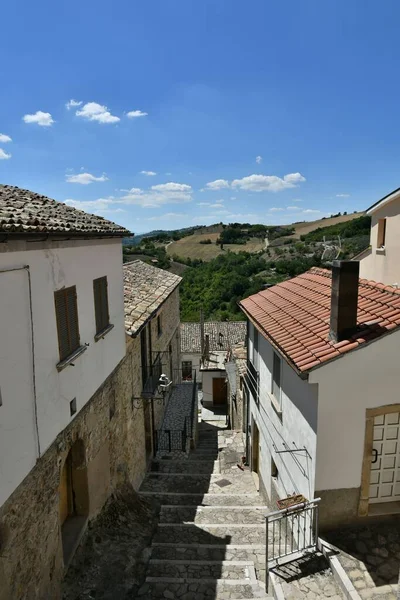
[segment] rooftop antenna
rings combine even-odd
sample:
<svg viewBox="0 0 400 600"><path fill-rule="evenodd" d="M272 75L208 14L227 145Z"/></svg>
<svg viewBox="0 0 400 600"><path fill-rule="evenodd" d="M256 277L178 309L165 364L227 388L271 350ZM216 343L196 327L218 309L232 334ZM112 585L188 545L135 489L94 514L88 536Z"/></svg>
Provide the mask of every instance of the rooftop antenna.
<svg viewBox="0 0 400 600"><path fill-rule="evenodd" d="M200 339L201 349L201 353L202 359L204 356L205 337L204 334L204 312L202 306L200 309Z"/></svg>
<svg viewBox="0 0 400 600"><path fill-rule="evenodd" d="M321 259L323 261L330 261L338 259L342 251L342 244L340 236L338 234L337 241L333 240L326 240L325 236L324 236L322 244L324 248Z"/></svg>

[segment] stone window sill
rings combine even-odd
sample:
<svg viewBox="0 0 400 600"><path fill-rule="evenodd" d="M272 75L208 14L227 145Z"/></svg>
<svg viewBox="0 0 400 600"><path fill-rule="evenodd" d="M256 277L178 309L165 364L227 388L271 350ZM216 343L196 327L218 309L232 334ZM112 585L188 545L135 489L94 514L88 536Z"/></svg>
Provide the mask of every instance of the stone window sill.
<svg viewBox="0 0 400 600"><path fill-rule="evenodd" d="M386 253L386 248L384 247L378 247L380 248L376 248L376 254L385 255Z"/></svg>
<svg viewBox="0 0 400 600"><path fill-rule="evenodd" d="M271 404L278 417L282 420L282 408L278 400L271 394L270 396Z"/></svg>
<svg viewBox="0 0 400 600"><path fill-rule="evenodd" d="M109 324L106 328L96 334L94 337L95 342L97 342L105 337L114 327L114 325L113 324Z"/></svg>
<svg viewBox="0 0 400 600"><path fill-rule="evenodd" d="M72 363L73 361L87 350L87 346L83 345L78 348L70 355L58 363L57 363L56 367L59 372Z"/></svg>

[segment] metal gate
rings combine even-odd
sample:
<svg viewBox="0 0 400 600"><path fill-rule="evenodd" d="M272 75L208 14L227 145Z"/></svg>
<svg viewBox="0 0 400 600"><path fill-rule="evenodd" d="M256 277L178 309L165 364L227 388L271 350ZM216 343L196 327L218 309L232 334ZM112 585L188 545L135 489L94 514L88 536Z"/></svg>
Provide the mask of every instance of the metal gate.
<svg viewBox="0 0 400 600"><path fill-rule="evenodd" d="M288 508L270 513L266 517L267 532L266 533L266 566L267 572L271 569L277 566L297 559L311 552L318 550L318 507L320 500L319 498L311 501L295 505Z"/></svg>

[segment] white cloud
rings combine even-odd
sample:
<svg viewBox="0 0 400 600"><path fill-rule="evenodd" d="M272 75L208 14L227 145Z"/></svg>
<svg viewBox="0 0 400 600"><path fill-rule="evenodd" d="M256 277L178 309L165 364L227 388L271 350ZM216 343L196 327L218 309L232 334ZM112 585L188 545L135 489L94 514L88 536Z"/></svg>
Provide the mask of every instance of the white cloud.
<svg viewBox="0 0 400 600"><path fill-rule="evenodd" d="M268 210L271 212L280 212L285 210L282 208L277 207L273 207Z"/></svg>
<svg viewBox="0 0 400 600"><path fill-rule="evenodd" d="M180 218L184 218L188 217L188 214L184 213L177 213L171 212L159 216L155 216L146 218L145 219L141 218L141 220L150 221L160 221L174 219Z"/></svg>
<svg viewBox="0 0 400 600"><path fill-rule="evenodd" d="M341 198L346 198L350 197L350 194L343 193L341 194L336 194L336 197Z"/></svg>
<svg viewBox="0 0 400 600"><path fill-rule="evenodd" d="M0 134L0 143L7 143L12 141L12 138L9 136L4 134Z"/></svg>
<svg viewBox="0 0 400 600"><path fill-rule="evenodd" d="M104 211L109 209L109 206L114 203L114 197L111 197L105 198L101 198L94 200L82 201L71 199L65 200L65 203L71 206L80 210L85 210L94 212L100 210Z"/></svg>
<svg viewBox="0 0 400 600"><path fill-rule="evenodd" d="M169 183L154 185L150 189L159 192L176 193L190 193L192 189L190 185L171 182L167 182Z"/></svg>
<svg viewBox="0 0 400 600"><path fill-rule="evenodd" d="M51 114L42 111L38 111L33 114L27 114L23 116L23 121L28 124L33 123L43 127L50 127L54 122Z"/></svg>
<svg viewBox="0 0 400 600"><path fill-rule="evenodd" d="M66 181L69 183L76 183L84 185L90 184L94 182L104 182L108 180L108 177L103 173L101 176L97 177L89 173L79 173L81 174L70 175L66 175Z"/></svg>
<svg viewBox="0 0 400 600"><path fill-rule="evenodd" d="M120 118L116 116L111 114L106 106L99 104L95 102L89 102L84 105L81 110L76 110L76 116L84 118L90 121L96 121L103 124L116 123L120 121Z"/></svg>
<svg viewBox="0 0 400 600"><path fill-rule="evenodd" d="M286 209L289 210L299 210L299 207L297 206L287 206Z"/></svg>
<svg viewBox="0 0 400 600"><path fill-rule="evenodd" d="M262 157L259 155L258 155L255 160L256 160L257 165L258 164L261 164L262 160Z"/></svg>
<svg viewBox="0 0 400 600"><path fill-rule="evenodd" d="M149 171L143 170L139 173L147 176L153 176L157 175L157 173L153 171Z"/></svg>
<svg viewBox="0 0 400 600"><path fill-rule="evenodd" d="M314 214L321 213L321 211L316 209L306 209L302 211L302 214Z"/></svg>
<svg viewBox="0 0 400 600"><path fill-rule="evenodd" d="M268 191L277 192L286 189L296 187L296 185L307 180L299 173L291 173L293 174L288 174L281 178L277 176L272 176L258 175L254 174L241 179L237 179L232 182L232 187L236 187L240 189L258 192L263 191Z"/></svg>
<svg viewBox="0 0 400 600"><path fill-rule="evenodd" d="M296 199L292 199L292 202L299 202L299 203L303 201L302 199L298 198Z"/></svg>
<svg viewBox="0 0 400 600"><path fill-rule="evenodd" d="M137 118L141 117L148 116L148 113L140 110L135 110L127 112L127 116L129 118Z"/></svg>
<svg viewBox="0 0 400 600"><path fill-rule="evenodd" d="M68 111L69 110L72 108L77 107L83 104L83 102L81 101L77 101L73 99L70 99L65 105Z"/></svg>
<svg viewBox="0 0 400 600"><path fill-rule="evenodd" d="M209 202L200 202L196 204L199 206L207 206L211 208L223 208L224 206L223 200L213 203Z"/></svg>
<svg viewBox="0 0 400 600"><path fill-rule="evenodd" d="M230 200L234 201L235 199L236 201L236 197L230 197Z"/></svg>
<svg viewBox="0 0 400 600"><path fill-rule="evenodd" d="M3 149L0 148L0 160L3 160L10 159L12 155L10 153L6 153Z"/></svg>
<svg viewBox="0 0 400 600"><path fill-rule="evenodd" d="M227 180L221 179L217 179L217 180L210 182L206 184L206 189L213 190L218 190L220 189L229 188L229 183Z"/></svg>

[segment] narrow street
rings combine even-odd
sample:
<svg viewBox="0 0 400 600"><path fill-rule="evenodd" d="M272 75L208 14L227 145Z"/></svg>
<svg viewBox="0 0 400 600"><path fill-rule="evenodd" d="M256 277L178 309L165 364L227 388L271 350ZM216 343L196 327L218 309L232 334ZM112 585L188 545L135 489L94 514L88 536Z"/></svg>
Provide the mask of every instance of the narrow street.
<svg viewBox="0 0 400 600"><path fill-rule="evenodd" d="M214 424L203 422L199 425L199 443L186 459L170 460L167 456L154 461L152 467L141 487L140 495L156 500L161 504L160 520L151 547L151 554L145 582L138 592L138 597L151 600L165 599L200 600L227 600L245 598L272 598L265 592L265 514L268 510L256 490L251 473L238 468L244 451L241 433L221 429Z"/></svg>

